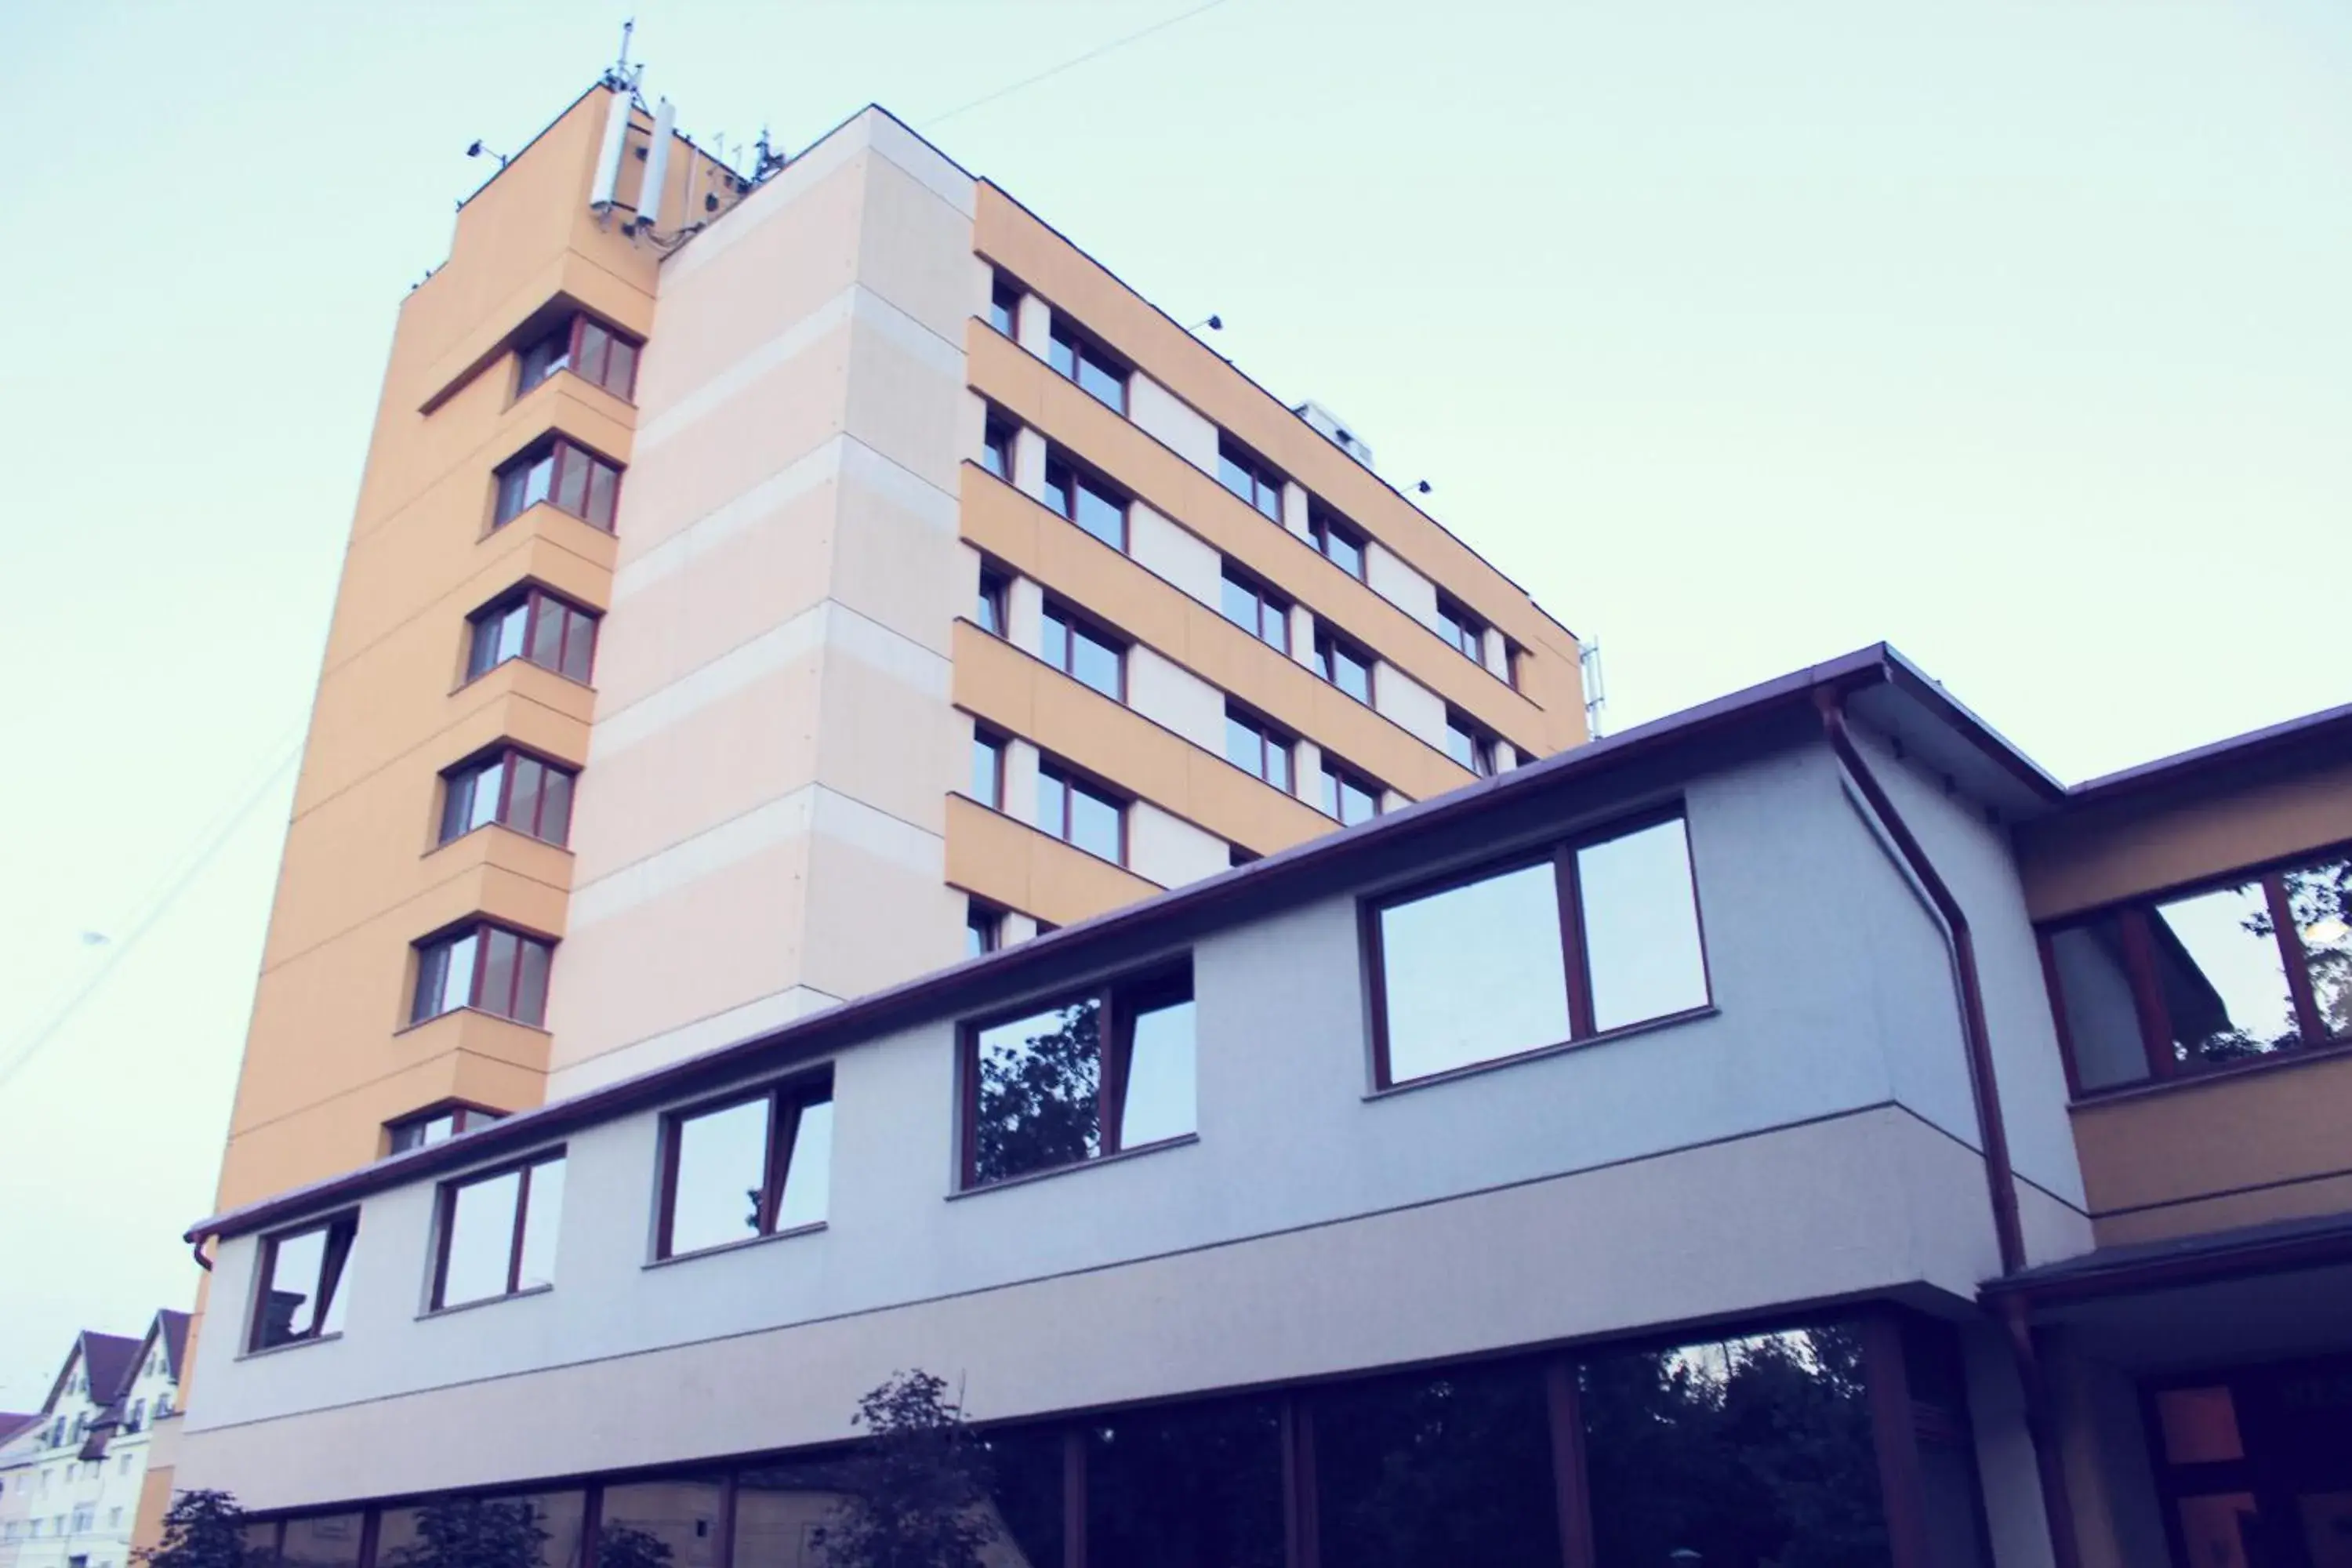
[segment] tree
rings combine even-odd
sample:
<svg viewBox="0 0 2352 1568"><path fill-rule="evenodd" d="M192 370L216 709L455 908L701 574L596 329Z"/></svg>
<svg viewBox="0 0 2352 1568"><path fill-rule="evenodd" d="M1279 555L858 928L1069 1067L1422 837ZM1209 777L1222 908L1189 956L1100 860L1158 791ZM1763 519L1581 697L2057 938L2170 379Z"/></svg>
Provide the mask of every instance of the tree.
<svg viewBox="0 0 2352 1568"><path fill-rule="evenodd" d="M244 1568L247 1561L246 1517L232 1493L218 1490L196 1489L178 1494L164 1517L161 1545L137 1554L149 1568Z"/></svg>
<svg viewBox="0 0 2352 1568"><path fill-rule="evenodd" d="M598 1568L666 1568L674 1556L668 1544L652 1532L626 1525L614 1525L600 1530L597 1552Z"/></svg>
<svg viewBox="0 0 2352 1568"><path fill-rule="evenodd" d="M941 1378L919 1370L897 1373L861 1398L853 1423L866 1432L866 1440L840 1467L842 1503L824 1538L827 1568L983 1568L982 1551L997 1534L988 1509L985 1458Z"/></svg>
<svg viewBox="0 0 2352 1568"><path fill-rule="evenodd" d="M984 1043L980 1060L979 1106L973 1162L976 1177L986 1181L1086 1159L1099 1147L1100 1005L1091 999L1024 1024L1021 1038ZM1058 1026L1029 1032L1027 1025L1045 1023L1049 1016Z"/></svg>
<svg viewBox="0 0 2352 1568"><path fill-rule="evenodd" d="M445 1496L428 1500L417 1508L415 1527L416 1541L389 1554L386 1561L399 1568L543 1568L544 1548L551 1536L540 1524L534 1505L525 1499L501 1501Z"/></svg>

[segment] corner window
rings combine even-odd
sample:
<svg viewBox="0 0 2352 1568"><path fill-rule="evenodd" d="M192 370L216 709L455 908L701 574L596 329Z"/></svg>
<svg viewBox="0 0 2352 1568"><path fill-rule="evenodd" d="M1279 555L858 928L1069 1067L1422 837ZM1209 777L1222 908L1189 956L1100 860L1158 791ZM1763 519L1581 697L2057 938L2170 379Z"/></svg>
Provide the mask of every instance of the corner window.
<svg viewBox="0 0 2352 1568"><path fill-rule="evenodd" d="M1065 606L1048 607L1042 623L1042 655L1044 661L1113 700L1124 703L1124 647L1085 623Z"/></svg>
<svg viewBox="0 0 2352 1568"><path fill-rule="evenodd" d="M968 901L965 957L971 958L1000 950L1003 944L1003 911L976 900Z"/></svg>
<svg viewBox="0 0 2352 1568"><path fill-rule="evenodd" d="M1046 468L1045 503L1106 544L1123 552L1127 550L1128 500L1108 484L1077 468L1063 454L1050 454Z"/></svg>
<svg viewBox="0 0 2352 1568"><path fill-rule="evenodd" d="M520 354L519 397L566 369L626 402L632 398L640 343L583 314L575 314L523 348Z"/></svg>
<svg viewBox="0 0 2352 1568"><path fill-rule="evenodd" d="M1109 984L1012 1017L970 1024L961 1030L964 1113L963 1184L969 1188L1181 1138L1194 1131L1195 1106L1192 989L1189 963L1180 970Z"/></svg>
<svg viewBox="0 0 2352 1568"><path fill-rule="evenodd" d="M983 565L981 571L975 610L975 623L984 631L1000 637L1007 637L1010 575L1000 569Z"/></svg>
<svg viewBox="0 0 2352 1568"><path fill-rule="evenodd" d="M973 799L996 811L1003 809L1003 785L1005 742L986 731L975 730L972 745L971 790Z"/></svg>
<svg viewBox="0 0 2352 1568"><path fill-rule="evenodd" d="M1310 539L1318 551L1346 573L1360 581L1365 577L1366 537L1318 503L1310 509L1309 521Z"/></svg>
<svg viewBox="0 0 2352 1568"><path fill-rule="evenodd" d="M1228 437L1220 437L1218 478L1226 489L1276 524L1282 523L1282 478L1268 465Z"/></svg>
<svg viewBox="0 0 2352 1568"><path fill-rule="evenodd" d="M1023 292L1019 286L1003 275L997 273L992 279L988 319L993 329L1009 339L1017 339L1018 313Z"/></svg>
<svg viewBox="0 0 2352 1568"><path fill-rule="evenodd" d="M674 1113L665 1122L663 1179L656 1257L673 1258L824 1223L828 1206L833 1110L830 1082L802 1079L720 1105Z"/></svg>
<svg viewBox="0 0 2352 1568"><path fill-rule="evenodd" d="M1319 805L1324 814L1349 826L1370 820L1381 813L1385 788L1381 784L1325 755L1319 783Z"/></svg>
<svg viewBox="0 0 2352 1568"><path fill-rule="evenodd" d="M551 1286L564 1185L565 1160L561 1152L506 1170L446 1184L441 1189L436 1263L430 1301L435 1310L496 1299Z"/></svg>
<svg viewBox="0 0 2352 1568"><path fill-rule="evenodd" d="M1127 412L1128 370L1104 350L1057 316L1051 331L1050 363L1056 371L1108 407L1123 415Z"/></svg>
<svg viewBox="0 0 2352 1568"><path fill-rule="evenodd" d="M1457 763L1478 776L1488 776L1496 772L1496 749L1495 736L1457 710L1449 709L1446 717L1446 753Z"/></svg>
<svg viewBox="0 0 2352 1568"><path fill-rule="evenodd" d="M1038 780L1036 826L1043 831L1078 848L1116 864L1125 864L1125 805L1058 767L1041 763Z"/></svg>
<svg viewBox="0 0 2352 1568"><path fill-rule="evenodd" d="M551 944L497 925L480 922L417 944L416 974L410 1022L417 1025L451 1011L469 1007L536 1027L542 1026Z"/></svg>
<svg viewBox="0 0 2352 1568"><path fill-rule="evenodd" d="M1484 666L1485 623L1451 597L1441 593L1437 600L1438 630L1441 637L1475 663Z"/></svg>
<svg viewBox="0 0 2352 1568"><path fill-rule="evenodd" d="M1014 478L1014 452L1018 427L1007 417L991 412L984 424L982 465L991 474L1010 483Z"/></svg>
<svg viewBox="0 0 2352 1568"><path fill-rule="evenodd" d="M1292 740L1262 720L1229 706L1226 714L1226 760L1286 794L1291 793Z"/></svg>
<svg viewBox="0 0 2352 1568"><path fill-rule="evenodd" d="M247 1348L257 1350L340 1333L342 1325L344 1301L340 1288L356 1233L358 1214L352 1213L265 1238L260 1247L257 1290Z"/></svg>
<svg viewBox="0 0 2352 1568"><path fill-rule="evenodd" d="M2045 972L2075 1089L2079 1093L2193 1074L2352 1040L2352 858L2338 853L2275 869L2241 872L2223 881L2130 903L2051 926L2042 932Z"/></svg>
<svg viewBox="0 0 2352 1568"><path fill-rule="evenodd" d="M610 532L614 526L621 468L572 442L559 438L534 447L499 469L493 527L502 526L532 506L545 502Z"/></svg>
<svg viewBox="0 0 2352 1568"><path fill-rule="evenodd" d="M558 847L567 843L574 773L513 748L507 748L457 767L446 774L439 842L444 844L493 822Z"/></svg>
<svg viewBox="0 0 2352 1568"><path fill-rule="evenodd" d="M1709 993L1684 820L1676 815L1571 841L1543 856L1367 905L1368 948L1374 971L1375 1040L1379 1081L1383 1087L1512 1057L1709 1005Z"/></svg>
<svg viewBox="0 0 2352 1568"><path fill-rule="evenodd" d="M446 1141L459 1133L503 1119L503 1113L473 1106L457 1105L417 1114L386 1123L390 1152L397 1153Z"/></svg>
<svg viewBox="0 0 2352 1568"><path fill-rule="evenodd" d="M1224 570L1222 584L1220 609L1224 617L1273 647L1286 653L1289 647L1289 603L1260 584L1229 565Z"/></svg>
<svg viewBox="0 0 2352 1568"><path fill-rule="evenodd" d="M1320 678L1368 706L1371 704L1371 655L1328 631L1318 631L1314 646L1313 671Z"/></svg>
<svg viewBox="0 0 2352 1568"><path fill-rule="evenodd" d="M472 619L466 679L474 680L509 659L520 658L583 685L589 683L598 616L542 589L531 588L476 613Z"/></svg>

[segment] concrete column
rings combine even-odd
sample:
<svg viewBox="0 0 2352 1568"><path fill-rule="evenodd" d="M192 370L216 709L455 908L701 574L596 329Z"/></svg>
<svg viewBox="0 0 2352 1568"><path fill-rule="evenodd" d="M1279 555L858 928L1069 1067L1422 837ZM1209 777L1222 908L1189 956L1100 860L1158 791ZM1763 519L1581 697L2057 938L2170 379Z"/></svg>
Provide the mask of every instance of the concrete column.
<svg viewBox="0 0 2352 1568"><path fill-rule="evenodd" d="M1024 426L1016 432L1013 446L1013 470L1012 478L1015 488L1034 500L1044 501L1048 444L1041 433Z"/></svg>
<svg viewBox="0 0 2352 1568"><path fill-rule="evenodd" d="M1409 798L1394 789L1384 789L1381 795L1380 810L1384 814L1399 810L1412 803Z"/></svg>
<svg viewBox="0 0 2352 1568"><path fill-rule="evenodd" d="M1037 934L1037 922L1033 917L1007 910L1002 917L1001 938L1003 944L1006 946L1034 939Z"/></svg>
<svg viewBox="0 0 2352 1568"><path fill-rule="evenodd" d="M1019 303L1016 318L1016 340L1020 345L1042 360L1050 360L1051 331L1051 311L1046 303L1033 294L1024 294Z"/></svg>
<svg viewBox="0 0 2352 1568"><path fill-rule="evenodd" d="M1498 678L1508 683L1510 677L1507 639L1497 630L1489 626L1483 633L1483 652L1485 667Z"/></svg>
<svg viewBox="0 0 2352 1568"><path fill-rule="evenodd" d="M1318 811L1321 807L1320 781L1322 767L1322 754L1318 743L1302 738L1293 748L1293 794Z"/></svg>
<svg viewBox="0 0 2352 1568"><path fill-rule="evenodd" d="M1024 577L1015 576L1008 585L1006 595L1007 640L1016 647L1034 657L1042 657L1043 590L1041 584Z"/></svg>
<svg viewBox="0 0 2352 1568"><path fill-rule="evenodd" d="M1294 481L1285 481L1282 492L1282 508L1284 527L1300 539L1311 541L1308 495L1302 487Z"/></svg>
<svg viewBox="0 0 2352 1568"><path fill-rule="evenodd" d="M1034 745L1024 740L1013 738L1008 740L1005 750L1003 812L1021 823L1034 825L1037 811L1039 753Z"/></svg>
<svg viewBox="0 0 2352 1568"><path fill-rule="evenodd" d="M1309 668L1313 668L1316 625L1314 615L1303 605L1294 604L1289 612L1288 633L1291 655L1295 661Z"/></svg>
<svg viewBox="0 0 2352 1568"><path fill-rule="evenodd" d="M1495 766L1497 773L1512 770L1520 764L1521 760L1516 749L1507 742L1497 739L1494 743Z"/></svg>

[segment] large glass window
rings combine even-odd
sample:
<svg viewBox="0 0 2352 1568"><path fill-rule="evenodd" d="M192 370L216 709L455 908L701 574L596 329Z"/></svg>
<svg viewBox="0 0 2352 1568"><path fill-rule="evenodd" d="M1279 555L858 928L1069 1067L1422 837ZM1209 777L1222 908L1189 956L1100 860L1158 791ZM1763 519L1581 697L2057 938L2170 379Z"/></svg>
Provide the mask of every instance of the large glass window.
<svg viewBox="0 0 2352 1568"><path fill-rule="evenodd" d="M1004 743L1003 740L984 731L975 731L971 752L971 795L976 801L993 809L1003 809L1003 800Z"/></svg>
<svg viewBox="0 0 2352 1568"><path fill-rule="evenodd" d="M1536 1050L1618 1027L1706 1006L1708 994L1683 820L1676 817L1563 846L1543 858L1467 877L1374 905L1378 1055L1382 1084L1397 1083Z"/></svg>
<svg viewBox="0 0 2352 1568"><path fill-rule="evenodd" d="M788 1083L732 1103L675 1114L667 1119L664 1138L666 1165L656 1255L673 1257L820 1224L827 1215L831 1153L832 1106L829 1084Z"/></svg>
<svg viewBox="0 0 2352 1568"><path fill-rule="evenodd" d="M1255 581L1226 567L1222 581L1220 610L1227 619L1276 649L1288 652L1290 604Z"/></svg>
<svg viewBox="0 0 2352 1568"><path fill-rule="evenodd" d="M1226 489L1275 523L1282 523L1282 478L1269 465L1229 437L1220 437L1218 478Z"/></svg>
<svg viewBox="0 0 2352 1568"><path fill-rule="evenodd" d="M1018 427L1007 418L991 413L984 422L982 465L992 475L1010 483L1014 478L1014 455Z"/></svg>
<svg viewBox="0 0 2352 1568"><path fill-rule="evenodd" d="M543 1023L551 945L545 941L485 923L462 928L418 943L410 1022L416 1025L450 1011L469 1007L537 1027Z"/></svg>
<svg viewBox="0 0 2352 1568"><path fill-rule="evenodd" d="M1364 579L1367 541L1364 535L1318 502L1310 510L1310 536L1317 549L1340 569L1360 580Z"/></svg>
<svg viewBox="0 0 2352 1568"><path fill-rule="evenodd" d="M986 1521L993 1529L996 1544L989 1560L992 1568L1061 1568L1065 1561L1066 1500L1068 1443L1062 1427L1045 1426L988 1430L982 1436L991 1518Z"/></svg>
<svg viewBox="0 0 2352 1568"><path fill-rule="evenodd" d="M1488 776L1496 772L1496 740L1489 731L1459 711L1448 709L1446 719L1446 753L1457 763L1478 776Z"/></svg>
<svg viewBox="0 0 2352 1568"><path fill-rule="evenodd" d="M1842 1568L1883 1568L1890 1560L1859 1331L1843 1327L1827 1327L1598 1357L1582 1368L1580 1393L1596 1563L1607 1564L1718 1564L1816 1563Z"/></svg>
<svg viewBox="0 0 2352 1568"><path fill-rule="evenodd" d="M1057 316L1052 326L1050 361L1054 368L1104 405L1124 415L1127 410L1127 370L1107 352Z"/></svg>
<svg viewBox="0 0 2352 1568"><path fill-rule="evenodd" d="M1090 1422L1083 1433L1087 1558L1090 1568L1284 1568L1286 1539L1281 1410L1274 1399L1219 1401L1123 1413ZM1327 1538L1323 1562L1332 1563L1378 1561L1338 1554Z"/></svg>
<svg viewBox="0 0 2352 1568"><path fill-rule="evenodd" d="M1360 1568L1420 1568L1423 1564L1477 1564L1481 1568L1556 1568L1561 1563L1549 1409L1542 1371L1535 1365L1507 1363L1348 1385L1320 1394L1314 1402L1317 1483L1323 1560ZM1678 1560L1664 1553L1650 1559L1603 1555L1598 1561L1674 1568Z"/></svg>
<svg viewBox="0 0 2352 1568"><path fill-rule="evenodd" d="M515 1168L445 1186L442 1194L438 1264L431 1300L436 1310L547 1288L553 1283L554 1249L561 1218L565 1167L561 1152Z"/></svg>
<svg viewBox="0 0 2352 1568"><path fill-rule="evenodd" d="M1123 982L1015 1017L967 1026L963 1032L966 1120L965 1185L979 1185L1188 1135L1194 1124L1194 1049L1190 968Z"/></svg>
<svg viewBox="0 0 2352 1568"><path fill-rule="evenodd" d="M625 401L632 398L639 344L585 315L574 315L525 346L520 353L518 396L531 390L554 374L568 370Z"/></svg>
<svg viewBox="0 0 2352 1568"><path fill-rule="evenodd" d="M992 327L1008 339L1017 337L1018 310L1023 293L1019 286L1001 273L992 278L989 318Z"/></svg>
<svg viewBox="0 0 2352 1568"><path fill-rule="evenodd" d="M513 748L505 748L461 765L446 773L440 836L443 844L494 822L559 847L567 841L574 773Z"/></svg>
<svg viewBox="0 0 2352 1568"><path fill-rule="evenodd" d="M530 589L479 611L472 618L466 679L474 680L507 660L520 658L585 685L590 679L598 616L542 590Z"/></svg>
<svg viewBox="0 0 2352 1568"><path fill-rule="evenodd" d="M1437 604L1438 629L1443 639L1475 662L1484 665L1485 623L1456 601L1441 593Z"/></svg>
<svg viewBox="0 0 2352 1568"><path fill-rule="evenodd" d="M981 571L975 607L975 621L983 631L1001 637L1008 635L1008 599L1011 574L1000 569L983 565Z"/></svg>
<svg viewBox="0 0 2352 1568"><path fill-rule="evenodd" d="M1330 633L1318 631L1315 638L1313 669L1318 676L1369 706L1372 700L1371 685L1372 656Z"/></svg>
<svg viewBox="0 0 2352 1568"><path fill-rule="evenodd" d="M493 527L502 526L532 506L545 502L609 531L614 526L621 469L617 466L569 441L558 439L525 453L499 469Z"/></svg>
<svg viewBox="0 0 2352 1568"><path fill-rule="evenodd" d="M364 1514L354 1511L288 1519L280 1545L278 1560L284 1568L359 1568Z"/></svg>
<svg viewBox="0 0 2352 1568"><path fill-rule="evenodd" d="M396 1153L446 1141L462 1131L502 1119L502 1113L478 1107L460 1105L415 1114L386 1124L390 1152Z"/></svg>
<svg viewBox="0 0 2352 1568"><path fill-rule="evenodd" d="M1229 707L1226 717L1226 760L1285 793L1291 792L1292 740L1264 721Z"/></svg>
<svg viewBox="0 0 2352 1568"><path fill-rule="evenodd" d="M1044 661L1115 701L1125 701L1123 647L1063 606L1048 607L1041 626L1041 651Z"/></svg>
<svg viewBox="0 0 2352 1568"><path fill-rule="evenodd" d="M1337 762L1327 753L1323 760L1319 783L1319 805L1325 814L1349 826L1370 820L1381 813L1384 786Z"/></svg>
<svg viewBox="0 0 2352 1568"><path fill-rule="evenodd" d="M2266 872L2246 872L2213 886L2138 901L2052 926L2043 931L2045 966L2077 1091L2085 1092L2258 1060L2284 1052L2352 1039L2352 860L2329 857Z"/></svg>
<svg viewBox="0 0 2352 1568"><path fill-rule="evenodd" d="M719 1479L692 1477L608 1486L603 1489L597 1541L597 1568L719 1568L723 1529L724 1489Z"/></svg>
<svg viewBox="0 0 2352 1568"><path fill-rule="evenodd" d="M1042 764L1038 774L1036 826L1044 832L1117 865L1125 862L1125 805L1057 767Z"/></svg>
<svg viewBox="0 0 2352 1568"><path fill-rule="evenodd" d="M1074 467L1063 455L1050 454L1046 468L1045 500L1047 505L1111 548L1124 552L1127 548L1127 500L1107 483Z"/></svg>
<svg viewBox="0 0 2352 1568"><path fill-rule="evenodd" d="M249 1348L257 1350L340 1333L343 1320L343 1295L340 1288L356 1233L358 1215L353 1213L266 1238L261 1245L258 1277Z"/></svg>
<svg viewBox="0 0 2352 1568"><path fill-rule="evenodd" d="M428 1562L445 1564L474 1557L509 1568L579 1568L585 1499L579 1489L501 1498L445 1497L411 1506L385 1509L380 1517L375 1561L385 1568Z"/></svg>

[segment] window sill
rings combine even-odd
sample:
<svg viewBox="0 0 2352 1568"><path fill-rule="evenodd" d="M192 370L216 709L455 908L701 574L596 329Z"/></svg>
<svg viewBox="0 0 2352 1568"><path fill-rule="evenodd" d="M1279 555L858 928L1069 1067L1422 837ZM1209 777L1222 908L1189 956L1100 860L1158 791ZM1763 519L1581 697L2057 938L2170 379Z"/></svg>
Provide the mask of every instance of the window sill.
<svg viewBox="0 0 2352 1568"><path fill-rule="evenodd" d="M535 1286L510 1293L431 1309L417 1314L415 1321L420 1321L447 1317L511 1301L551 1293L553 1286L550 1284Z"/></svg>
<svg viewBox="0 0 2352 1568"><path fill-rule="evenodd" d="M1375 1088L1360 1097L1369 1102L1538 1060L1544 1059L1698 1020L1719 1016L1719 1008L1710 1004L1575 1038L1456 1067Z"/></svg>
<svg viewBox="0 0 2352 1568"><path fill-rule="evenodd" d="M2284 1070L2299 1065L2342 1059L2352 1056L2352 1039L2341 1039L2315 1047L2298 1047L2233 1063L2195 1070L2163 1079L2149 1079L2107 1088L2080 1091L2070 1102L2070 1111L2089 1110L2192 1089L2201 1086L2277 1070Z"/></svg>
<svg viewBox="0 0 2352 1568"><path fill-rule="evenodd" d="M443 1019L460 1014L469 1014L493 1019L502 1023L551 1037L551 1032L542 1025L535 1025L469 1005L447 1010L427 1018L414 1021L395 1030L393 1037L396 1038L406 1034L427 1027Z"/></svg>
<svg viewBox="0 0 2352 1568"><path fill-rule="evenodd" d="M640 1267L644 1269L660 1268L822 1233L829 1228L828 1221L819 1221L690 1251L649 1259Z"/></svg>
<svg viewBox="0 0 2352 1568"><path fill-rule="evenodd" d="M1014 1187L1023 1186L1198 1143L1201 1137L1194 1131L1103 1155L1006 1177L979 1184L960 1188L946 1194L947 1201L956 1201Z"/></svg>
<svg viewBox="0 0 2352 1568"><path fill-rule="evenodd" d="M339 1331L299 1338L278 1344L243 1351L236 1359L240 1362L288 1352L339 1341L344 1336Z"/></svg>

